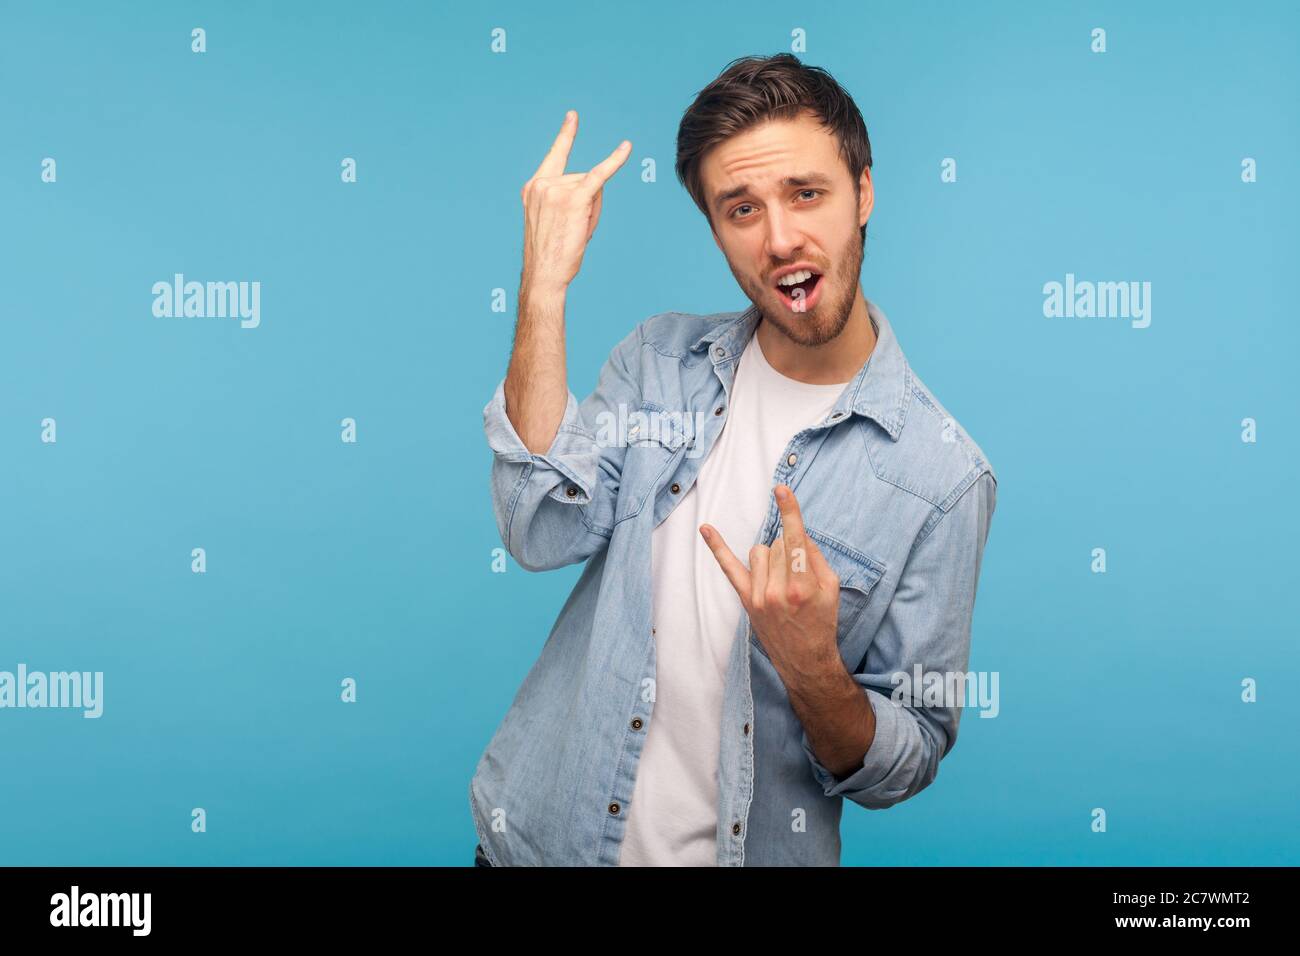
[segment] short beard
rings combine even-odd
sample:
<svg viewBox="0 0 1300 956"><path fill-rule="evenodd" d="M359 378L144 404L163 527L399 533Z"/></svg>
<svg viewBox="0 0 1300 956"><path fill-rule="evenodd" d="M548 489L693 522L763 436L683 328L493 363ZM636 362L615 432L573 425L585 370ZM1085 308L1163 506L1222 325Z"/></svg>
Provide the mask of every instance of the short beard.
<svg viewBox="0 0 1300 956"><path fill-rule="evenodd" d="M839 289L834 300L827 297L830 287L823 291L823 296L812 312L799 313L783 308L773 313L766 311L761 304L779 294L772 288L756 288L749 286L733 268L733 275L766 320L786 337L800 346L811 347L824 345L839 336L846 326L855 302L865 244L861 242L857 247L850 245L840 262L832 265L832 274L839 282ZM826 282L832 276L823 276L821 282Z"/></svg>

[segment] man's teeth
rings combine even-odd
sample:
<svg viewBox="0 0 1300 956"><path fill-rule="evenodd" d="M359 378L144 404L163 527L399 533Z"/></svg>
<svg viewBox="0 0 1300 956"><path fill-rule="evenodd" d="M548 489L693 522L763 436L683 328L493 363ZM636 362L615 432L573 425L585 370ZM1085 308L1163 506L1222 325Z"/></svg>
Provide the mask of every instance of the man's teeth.
<svg viewBox="0 0 1300 956"><path fill-rule="evenodd" d="M815 274L809 270L801 270L794 273L789 274L778 279L778 285L785 286L791 286L810 278Z"/></svg>

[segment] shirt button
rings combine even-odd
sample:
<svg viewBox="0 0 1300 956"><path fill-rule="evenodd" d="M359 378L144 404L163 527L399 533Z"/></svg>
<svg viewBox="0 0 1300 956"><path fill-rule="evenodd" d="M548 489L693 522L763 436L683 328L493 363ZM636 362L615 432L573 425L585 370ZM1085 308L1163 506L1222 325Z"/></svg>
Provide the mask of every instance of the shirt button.
<svg viewBox="0 0 1300 956"><path fill-rule="evenodd" d="M719 416L722 415L725 406L719 406L714 412L715 416Z"/></svg>
<svg viewBox="0 0 1300 956"><path fill-rule="evenodd" d="M720 358L726 355L725 349L721 347L717 347L715 350L715 355Z"/></svg>
<svg viewBox="0 0 1300 956"><path fill-rule="evenodd" d="M637 717L631 721L631 725L632 729L638 730L642 728L643 722L641 718Z"/></svg>
<svg viewBox="0 0 1300 956"><path fill-rule="evenodd" d="M797 459L797 454L791 453L787 459L787 463L792 466L796 463Z"/></svg>
<svg viewBox="0 0 1300 956"><path fill-rule="evenodd" d="M675 494L680 492L680 485L675 482L670 486L670 490Z"/></svg>
<svg viewBox="0 0 1300 956"><path fill-rule="evenodd" d="M577 496L578 492L577 487L569 486L566 490L566 494L569 498L573 498Z"/></svg>
<svg viewBox="0 0 1300 956"><path fill-rule="evenodd" d="M732 831L733 835L739 835L741 831L741 827L739 822L735 822L732 827Z"/></svg>
<svg viewBox="0 0 1300 956"><path fill-rule="evenodd" d="M614 802L609 804L608 809L609 813L617 815L620 811L620 806L618 802Z"/></svg>
<svg viewBox="0 0 1300 956"><path fill-rule="evenodd" d="M743 728L743 733L748 736L750 729L750 724L746 723Z"/></svg>

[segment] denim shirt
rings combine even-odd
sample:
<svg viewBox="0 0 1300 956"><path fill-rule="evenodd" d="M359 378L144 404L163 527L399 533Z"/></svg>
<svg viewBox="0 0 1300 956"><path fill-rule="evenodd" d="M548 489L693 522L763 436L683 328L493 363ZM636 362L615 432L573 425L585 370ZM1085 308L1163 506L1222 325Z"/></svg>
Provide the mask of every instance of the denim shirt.
<svg viewBox="0 0 1300 956"><path fill-rule="evenodd" d="M600 372L595 391L579 403L571 391L559 430L545 455L530 453L505 415L503 378L484 410L494 512L504 546L522 567L536 572L585 561L585 568L476 767L468 792L478 838L492 865L617 865L642 749L654 714L656 655L652 616L651 534L689 490L726 421L736 364L760 317L754 309L705 316L668 312L644 320L616 346ZM898 673L965 673L981 558L995 504L996 476L981 450L912 371L884 314L867 300L878 343L824 420L793 435L772 473L772 484L785 483L797 494L806 529L841 581L837 639L842 662L874 708L876 734L860 766L843 778L833 775L815 756L776 670L742 612L727 666L721 729L716 832L718 865L839 865L842 798L869 809L885 809L927 788L956 739L963 700L925 700L895 693ZM775 496L771 494L757 543L771 544L781 529ZM728 542L744 561L751 542Z"/></svg>

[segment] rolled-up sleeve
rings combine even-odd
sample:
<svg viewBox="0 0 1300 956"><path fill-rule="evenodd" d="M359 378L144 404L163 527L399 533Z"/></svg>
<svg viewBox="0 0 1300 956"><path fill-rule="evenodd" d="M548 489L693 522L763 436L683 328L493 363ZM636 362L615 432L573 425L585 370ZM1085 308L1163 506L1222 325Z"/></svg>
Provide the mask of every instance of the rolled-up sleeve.
<svg viewBox="0 0 1300 956"><path fill-rule="evenodd" d="M923 674L938 672L945 676L967 673L974 602L983 554L996 501L996 479L991 471L983 471L913 549L860 672L851 676L863 689L875 715L875 735L860 767L844 778L835 777L817 758L804 732L801 743L826 796L843 796L869 809L885 809L920 792L935 779L941 758L954 747L963 706L924 705L894 691L901 685L895 675L903 672L911 680L918 664Z"/></svg>
<svg viewBox="0 0 1300 956"><path fill-rule="evenodd" d="M612 433L607 423L620 421L619 406L638 407L640 391L638 357L642 331L639 325L616 346L601 370L595 390L580 403L570 389L564 414L550 448L543 454L532 454L517 434L506 412L503 377L483 411L485 434L493 455L490 479L493 507L501 539L508 552L527 570L548 570L584 560L606 544L612 529L625 443L599 439Z"/></svg>

